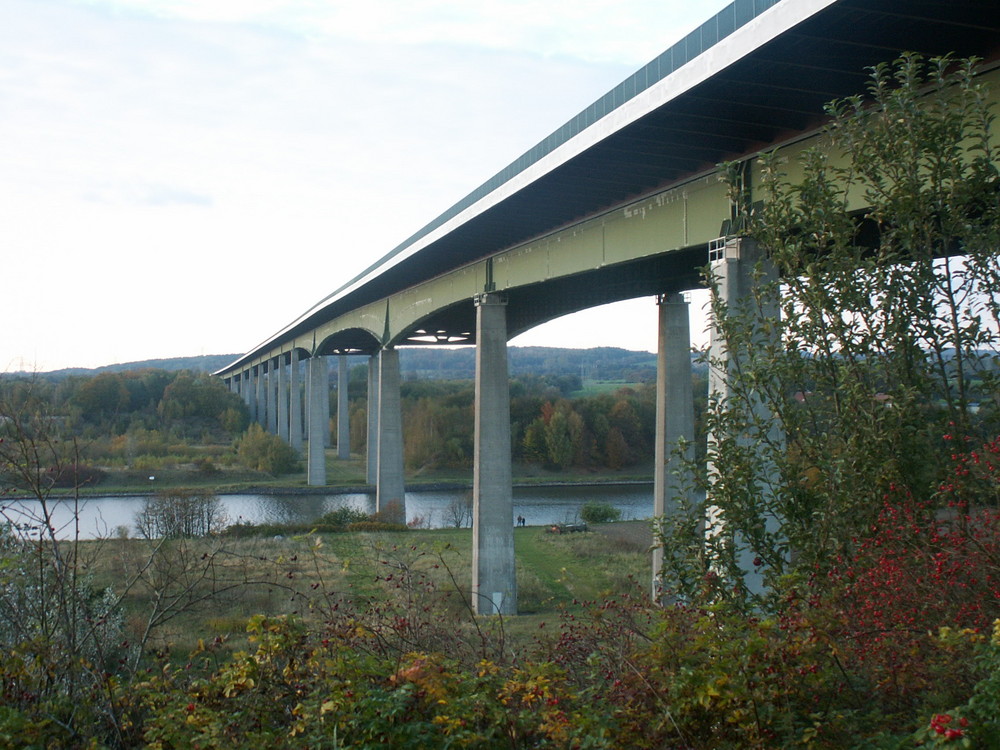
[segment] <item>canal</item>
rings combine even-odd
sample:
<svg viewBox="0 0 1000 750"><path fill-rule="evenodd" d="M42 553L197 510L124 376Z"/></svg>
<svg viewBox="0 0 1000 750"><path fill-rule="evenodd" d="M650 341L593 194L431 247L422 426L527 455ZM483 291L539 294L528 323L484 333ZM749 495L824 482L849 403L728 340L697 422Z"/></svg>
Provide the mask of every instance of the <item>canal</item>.
<svg viewBox="0 0 1000 750"><path fill-rule="evenodd" d="M653 514L652 483L623 484L536 486L515 487L513 515L525 517L527 525L544 525L573 522L579 519L580 508L589 501L607 503L619 510L624 521L651 518ZM285 494L279 493L219 495L229 522L270 523L308 523L337 508L347 506L371 512L376 508L374 494L365 492L332 493L326 494ZM134 516L142 509L145 496L88 497L80 500L78 508L69 500L50 500L52 523L59 538L74 538L75 532L74 518L78 519L80 538L89 539L118 536L120 527L126 527L130 536L135 534ZM469 489L407 491L406 496L407 522L415 527L434 528L454 526L461 513L456 511L472 496ZM39 502L31 500L8 500L1 505L3 515L14 523L37 524ZM462 524L471 526L471 515Z"/></svg>

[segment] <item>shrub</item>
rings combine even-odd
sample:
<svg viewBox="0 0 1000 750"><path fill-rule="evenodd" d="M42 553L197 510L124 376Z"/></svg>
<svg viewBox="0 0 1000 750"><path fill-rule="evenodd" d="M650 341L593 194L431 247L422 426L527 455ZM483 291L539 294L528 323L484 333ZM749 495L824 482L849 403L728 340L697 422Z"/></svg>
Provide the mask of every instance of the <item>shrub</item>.
<svg viewBox="0 0 1000 750"><path fill-rule="evenodd" d="M168 490L144 499L143 508L135 515L135 524L141 535L147 538L171 538L204 536L222 530L228 520L221 502L215 495L185 490Z"/></svg>
<svg viewBox="0 0 1000 750"><path fill-rule="evenodd" d="M587 523L602 523L618 521L621 515L620 510L608 503L593 501L589 501L580 509L580 519Z"/></svg>
<svg viewBox="0 0 1000 750"><path fill-rule="evenodd" d="M362 522L370 520L369 515L364 511L360 509L348 506L343 506L327 513L317 519L317 524L332 527L345 527L351 524Z"/></svg>
<svg viewBox="0 0 1000 750"><path fill-rule="evenodd" d="M238 445L237 452L240 459L248 468L274 475L290 473L297 470L299 462L298 456L294 450L277 436L264 431L260 425L255 423L249 427Z"/></svg>

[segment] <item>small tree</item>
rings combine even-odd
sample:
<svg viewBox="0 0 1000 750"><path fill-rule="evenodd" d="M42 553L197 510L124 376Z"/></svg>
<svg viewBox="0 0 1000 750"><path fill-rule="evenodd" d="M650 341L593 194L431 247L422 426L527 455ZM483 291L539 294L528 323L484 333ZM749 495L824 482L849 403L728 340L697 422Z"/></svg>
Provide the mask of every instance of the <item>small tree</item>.
<svg viewBox="0 0 1000 750"><path fill-rule="evenodd" d="M296 470L298 466L298 457L294 449L275 435L265 432L259 424L254 423L250 425L243 437L239 441L237 452L240 459L248 468L276 475L290 473Z"/></svg>
<svg viewBox="0 0 1000 750"><path fill-rule="evenodd" d="M136 514L135 523L140 534L148 539L163 538L196 537L205 536L221 530L229 520L217 495L188 490L176 489L161 492L145 499L142 509Z"/></svg>
<svg viewBox="0 0 1000 750"><path fill-rule="evenodd" d="M445 521L455 528L462 528L470 525L473 517L473 506L471 494L467 493L464 495L454 497L449 503L445 510Z"/></svg>
<svg viewBox="0 0 1000 750"><path fill-rule="evenodd" d="M903 492L921 502L934 502L947 456L956 449L941 438L947 433L985 436L997 427L996 417L972 404L996 400L1000 341L1000 171L993 144L993 117L973 63L908 56L873 69L868 98L856 97L828 105L831 122L821 146L805 151L798 166L802 177L793 183L786 177L781 152L762 158L762 183L755 188L756 206L747 201L741 165L728 169L732 195L746 233L764 252L752 297L741 311L726 309L710 271L715 321L731 359L708 362L727 379L727 398L711 393L706 422L712 443L713 476L701 471L699 482L710 497L715 528L725 530L711 539L711 559L727 591L745 572L735 563L740 557L777 576L793 565L823 568L869 532L887 492ZM680 538L691 539L691 528L681 530ZM781 318L767 314L776 304Z"/></svg>

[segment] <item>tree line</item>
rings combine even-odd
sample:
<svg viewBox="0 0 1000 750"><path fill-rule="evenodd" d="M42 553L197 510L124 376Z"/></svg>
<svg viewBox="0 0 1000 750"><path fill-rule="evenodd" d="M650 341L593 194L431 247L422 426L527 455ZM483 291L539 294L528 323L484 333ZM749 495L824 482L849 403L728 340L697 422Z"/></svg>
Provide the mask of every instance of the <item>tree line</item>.
<svg viewBox="0 0 1000 750"><path fill-rule="evenodd" d="M240 395L230 392L222 381L205 373L148 369L55 377L11 375L0 377L0 398L11 404L31 402L40 404L65 434L86 442L88 460L112 466L140 464L152 469L169 456L195 461L199 447L212 446L233 450L233 457L250 469L280 475L300 469L299 457L285 444L250 421L249 410ZM613 470L647 465L652 457L655 393L651 382L605 385L597 392L588 392L579 373L556 372L545 374L523 374L510 380L513 460L553 470ZM407 469L471 469L473 458L474 381L470 380L417 379L411 374L401 385L405 455ZM352 452L363 456L367 439L367 363L351 367L348 385ZM330 390L331 435L336 434L338 400L335 379ZM703 372L696 374L694 386L703 405L706 380ZM606 372L620 377L630 375L627 369ZM420 356L454 354L438 350Z"/></svg>

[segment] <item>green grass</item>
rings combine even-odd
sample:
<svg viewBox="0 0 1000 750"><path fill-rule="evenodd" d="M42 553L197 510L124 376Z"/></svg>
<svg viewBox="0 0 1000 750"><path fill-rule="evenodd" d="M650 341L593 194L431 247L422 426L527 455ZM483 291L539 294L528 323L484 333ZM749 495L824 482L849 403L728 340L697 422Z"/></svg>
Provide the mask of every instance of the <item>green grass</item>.
<svg viewBox="0 0 1000 750"><path fill-rule="evenodd" d="M400 602L399 577L434 581L430 590L418 584L416 596L430 596L443 607L441 616L462 620L468 616L468 598L471 587L472 535L470 528L368 533L354 532L240 539L201 539L164 545L159 569L178 576L184 562L192 570L200 569L204 553L215 553L209 577L197 584L210 589L222 580L250 579L256 582L215 596L170 621L157 632L150 645L186 653L201 639L227 633L234 648L245 646L242 625L253 614L279 615L293 612L312 617L338 599L353 601L364 607L378 607L380 602ZM650 558L644 543L633 541L634 529L627 524L607 524L592 532L562 535L548 534L540 526L514 529L519 595L519 616L510 618L505 628L513 637L534 638L545 624L551 633L564 612L581 611L584 601L598 601L617 593L643 594L648 588ZM152 546L140 539L81 543L97 586L120 586L128 570L136 570ZM128 619L136 633L142 628L143 614L150 606L152 592L138 587L127 598Z"/></svg>
<svg viewBox="0 0 1000 750"><path fill-rule="evenodd" d="M607 393L613 393L623 388L629 387L634 388L639 388L643 384L630 382L622 380L585 380L581 389L572 392L568 394L569 398L573 399L590 397Z"/></svg>

